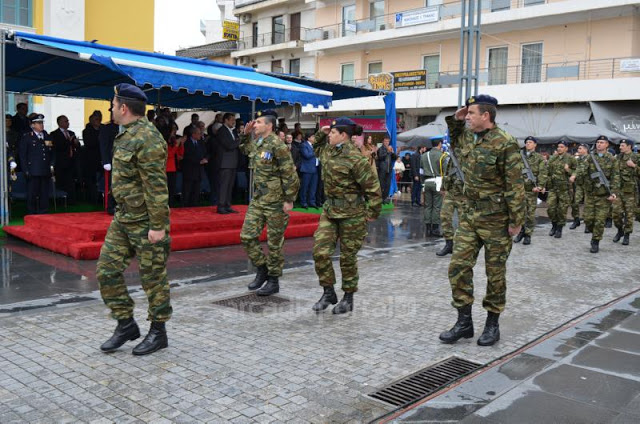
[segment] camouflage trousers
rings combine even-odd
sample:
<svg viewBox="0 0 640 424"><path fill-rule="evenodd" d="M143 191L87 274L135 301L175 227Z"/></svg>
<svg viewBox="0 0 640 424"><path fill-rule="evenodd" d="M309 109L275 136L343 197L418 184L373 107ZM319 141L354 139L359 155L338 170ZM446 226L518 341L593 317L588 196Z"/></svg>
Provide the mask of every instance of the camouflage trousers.
<svg viewBox="0 0 640 424"><path fill-rule="evenodd" d="M461 192L454 189L447 192L443 200L440 215L441 230L445 240L453 240L455 231L453 223L454 213L457 209L459 219L461 215L464 203L464 198Z"/></svg>
<svg viewBox="0 0 640 424"><path fill-rule="evenodd" d="M284 265L284 256L283 252L284 240L284 234L289 222L289 215L283 211L283 205L279 204L267 205L251 202L246 213L240 236L241 241L245 250L253 265L257 267L264 265L268 266L268 276L281 276ZM259 239L266 224L267 228L267 239L268 255L265 255L261 246Z"/></svg>
<svg viewBox="0 0 640 424"><path fill-rule="evenodd" d="M584 202L585 195L584 194L584 189L582 185L576 184L573 196L573 200L571 206L571 214L573 219L579 219L581 216L580 208L580 204Z"/></svg>
<svg viewBox="0 0 640 424"><path fill-rule="evenodd" d="M170 249L170 239L168 235L160 242L153 244L148 241L149 221L123 224L114 219L109 226L98 260L96 273L101 295L104 302L111 310L111 316L117 320L133 317L134 303L128 292L123 273L129 265L133 257L137 255L141 282L148 299L148 321L165 322L169 320L172 314L172 307L170 301L170 289L167 279L166 264Z"/></svg>
<svg viewBox="0 0 640 424"><path fill-rule="evenodd" d="M344 292L356 292L358 288L359 277L357 263L357 253L362 247L367 231L367 222L363 215L341 219L331 219L323 212L320 218L318 227L314 235L313 258L320 285L324 287L329 287L335 285L336 277L331 258L335 251L337 241L340 240L340 267L342 275L342 288Z"/></svg>
<svg viewBox="0 0 640 424"><path fill-rule="evenodd" d="M611 202L607 199L608 195L598 195L588 194L585 199L584 218L585 225L592 231L592 240L601 240L603 236L605 223L606 219L609 217L611 206Z"/></svg>
<svg viewBox="0 0 640 424"><path fill-rule="evenodd" d="M561 191L557 189L553 189L548 196L547 203L548 207L547 211L549 217L552 222L562 227L566 224L567 211L571 203L571 194L568 190Z"/></svg>
<svg viewBox="0 0 640 424"><path fill-rule="evenodd" d="M487 280L487 291L483 301L483 307L490 312L501 313L504 309L506 301L506 263L512 248L512 239L508 233L509 218L507 213L496 213L487 216L473 210L467 210L462 215L459 226L455 234L453 245L454 247L448 271L449 279L453 297L452 306L456 308L461 308L474 302L473 267L475 266L480 249L484 246Z"/></svg>
<svg viewBox="0 0 640 424"><path fill-rule="evenodd" d="M633 227L636 211L636 191L629 193L621 193L613 203L613 216L614 224L618 229L623 229L625 234L629 234L633 232Z"/></svg>
<svg viewBox="0 0 640 424"><path fill-rule="evenodd" d="M525 192L525 231L524 235L531 236L535 227L536 221L536 213L537 207L538 193L527 190Z"/></svg>
<svg viewBox="0 0 640 424"><path fill-rule="evenodd" d="M439 191L436 190L436 183L425 181L424 186L424 224L433 224L440 225L440 213L442 205L442 196Z"/></svg>

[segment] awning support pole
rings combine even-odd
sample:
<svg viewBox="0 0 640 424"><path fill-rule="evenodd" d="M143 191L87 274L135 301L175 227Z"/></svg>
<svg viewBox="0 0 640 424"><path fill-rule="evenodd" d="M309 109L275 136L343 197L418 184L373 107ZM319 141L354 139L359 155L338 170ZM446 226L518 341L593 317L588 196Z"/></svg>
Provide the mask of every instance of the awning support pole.
<svg viewBox="0 0 640 424"><path fill-rule="evenodd" d="M6 92L5 82L6 76L6 65L5 67L6 53L5 44L7 36L6 30L0 28L0 116L2 117L0 125L0 203L0 228L8 224L10 218L8 192L8 178L9 174L8 170L7 155L6 125L4 117L6 112L6 104L5 106Z"/></svg>

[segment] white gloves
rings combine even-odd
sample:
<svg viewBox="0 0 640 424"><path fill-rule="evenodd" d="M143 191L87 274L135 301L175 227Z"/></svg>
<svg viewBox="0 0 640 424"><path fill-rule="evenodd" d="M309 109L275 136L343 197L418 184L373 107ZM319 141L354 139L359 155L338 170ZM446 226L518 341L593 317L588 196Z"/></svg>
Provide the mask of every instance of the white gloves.
<svg viewBox="0 0 640 424"><path fill-rule="evenodd" d="M111 168L111 164L107 164L103 165L104 170L107 171L111 171L112 167Z"/></svg>
<svg viewBox="0 0 640 424"><path fill-rule="evenodd" d="M11 161L10 164L10 169L13 170L17 168L17 163L15 161Z"/></svg>

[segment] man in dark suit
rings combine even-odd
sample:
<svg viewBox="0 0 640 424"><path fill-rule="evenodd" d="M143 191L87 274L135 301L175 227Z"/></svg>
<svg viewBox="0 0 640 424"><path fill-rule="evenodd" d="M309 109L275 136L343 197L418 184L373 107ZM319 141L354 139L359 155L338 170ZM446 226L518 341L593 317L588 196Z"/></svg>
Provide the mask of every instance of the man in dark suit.
<svg viewBox="0 0 640 424"><path fill-rule="evenodd" d="M49 198L51 179L51 171L54 165L55 161L53 142L48 134L44 130L44 115L38 114L32 119L31 127L32 131L25 133L20 142L20 158L22 165L22 169L27 179L27 210L28 214L43 214L48 212Z"/></svg>
<svg viewBox="0 0 640 424"><path fill-rule="evenodd" d="M202 166L208 163L206 148L201 140L201 130L197 127L189 126L184 129L184 134L187 138L184 144L184 154L182 162L183 184L182 194L183 196L183 206L187 207L192 206L197 206L200 193L201 171Z"/></svg>
<svg viewBox="0 0 640 424"><path fill-rule="evenodd" d="M383 140L383 145L379 148L377 153L378 169L378 174L382 193L383 203L389 203L389 195L393 166L397 157L390 145L390 138L386 135Z"/></svg>
<svg viewBox="0 0 640 424"><path fill-rule="evenodd" d="M100 155L99 134L102 123L102 114L99 110L95 110L89 118L89 122L82 132L83 147L82 158L82 174L86 189L89 197L92 201L96 201L97 197L97 178L98 174L101 170L100 161Z"/></svg>
<svg viewBox="0 0 640 424"><path fill-rule="evenodd" d="M113 146L115 138L118 134L119 130L119 126L113 122L113 115L109 123L100 127L98 136L100 145L101 160L104 171L108 172L109 179L107 189L105 193L107 197L107 213L111 215L115 214L115 200L111 192L111 182L112 176L111 172L112 166Z"/></svg>
<svg viewBox="0 0 640 424"><path fill-rule="evenodd" d="M428 149L424 146L420 146L416 152L411 156L411 169L412 185L411 206L422 206L422 202L421 198L423 173L421 173L421 155Z"/></svg>
<svg viewBox="0 0 640 424"><path fill-rule="evenodd" d="M74 132L69 130L69 120L64 114L57 118L58 129L54 130L50 135L54 146L56 162L55 173L56 183L58 188L66 192L69 204L75 203L75 191L74 176L75 162L80 145L76 137Z"/></svg>
<svg viewBox="0 0 640 424"><path fill-rule="evenodd" d="M29 119L27 115L28 109L28 105L25 103L18 103L16 106L16 114L12 118L12 128L17 132L21 138L26 132L31 132L30 123Z"/></svg>
<svg viewBox="0 0 640 424"><path fill-rule="evenodd" d="M236 116L232 113L225 113L223 116L223 126L218 129L216 136L218 151L219 185L219 198L217 212L221 214L238 213L231 208L231 202L232 192L238 165L240 139L235 128Z"/></svg>
<svg viewBox="0 0 640 424"><path fill-rule="evenodd" d="M300 144L299 152L301 157L300 172L302 176L302 187L300 193L300 199L302 207L306 208L310 206L316 208L316 195L318 178L317 169L318 161L314 154L313 145L315 141L315 137L312 133L307 139Z"/></svg>

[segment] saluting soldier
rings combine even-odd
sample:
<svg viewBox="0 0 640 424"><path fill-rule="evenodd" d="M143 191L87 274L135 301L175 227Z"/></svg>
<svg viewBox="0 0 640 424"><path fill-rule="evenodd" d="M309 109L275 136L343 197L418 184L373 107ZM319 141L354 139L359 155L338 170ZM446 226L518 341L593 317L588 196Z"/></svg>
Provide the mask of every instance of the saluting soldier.
<svg viewBox="0 0 640 424"><path fill-rule="evenodd" d="M540 153L536 152L537 140L534 136L528 136L525 140L525 152L522 153L523 157L523 165L525 168L522 173L525 178L525 224L521 231L514 240L515 244L523 240L523 245L529 245L531 242L531 236L535 226L538 194L544 191L547 176L545 159ZM528 174L527 165L534 179L532 180Z"/></svg>
<svg viewBox="0 0 640 424"><path fill-rule="evenodd" d="M566 223L567 212L571 202L571 185L568 178L575 172L577 165L576 159L567 152L568 148L568 142L564 141L559 141L557 145L556 154L551 157L547 164L547 187L550 192L547 201L548 207L547 211L552 224L552 228L548 235L557 238L561 238L563 229Z"/></svg>
<svg viewBox="0 0 640 424"><path fill-rule="evenodd" d="M24 174L27 180L27 214L43 214L48 213L51 178L53 171L55 160L55 155L53 142L49 135L44 129L44 115L40 114L35 114L31 120L31 130L22 136L19 146L19 152L21 167Z"/></svg>
<svg viewBox="0 0 640 424"><path fill-rule="evenodd" d="M500 339L499 316L504 309L506 301L506 263L512 247L512 238L519 233L524 222L524 183L522 177L522 162L517 141L495 124L498 100L488 95L478 95L467 100L466 105L447 118L452 149L460 148L460 162L465 176L464 193L466 201L460 224L454 236L454 249L449 268L449 279L453 296L452 306L458 310L458 320L451 329L440 334L440 340L446 343L453 343L460 339L473 337L472 305L474 301L473 290L473 271L480 249L484 246L487 278L487 292L482 305L488 312L485 328L477 343L482 346L491 346Z"/></svg>
<svg viewBox="0 0 640 424"><path fill-rule="evenodd" d="M342 117L333 121L330 127L325 125L315 136L314 151L322 165L322 177L325 182L325 193L326 197L318 227L314 235L313 257L315 264L315 269L324 292L320 299L312 308L317 312L326 309L329 305L339 303L333 309L333 314L342 314L353 310L353 294L357 291L359 279L357 264L357 253L361 248L367 232L367 221L374 221L381 212L382 198L379 180L366 159L351 141L352 135L362 135L362 128L349 118ZM342 278L343 299L338 303L334 287L336 280L331 258L335 250L338 239L340 243L340 263Z"/></svg>
<svg viewBox="0 0 640 424"><path fill-rule="evenodd" d="M584 182L581 178L577 178L574 184L574 193L572 207L572 216L574 220L572 224L569 228L571 230L575 229L580 226L581 220L580 204L585 202ZM588 146L583 143L578 146L576 158L577 164L577 169L581 166L588 155Z"/></svg>
<svg viewBox="0 0 640 424"><path fill-rule="evenodd" d="M444 174L441 191L442 199L442 206L440 212L440 218L442 234L445 240L445 244L441 250L435 253L438 256L445 256L453 252L453 247L454 229L453 222L454 212L457 210L459 218L461 216L465 201L463 191L464 182L458 172L462 173L462 170L456 170L456 166L453 161L450 154L445 154L444 163ZM460 157L460 148L456 149L450 148L458 161Z"/></svg>
<svg viewBox="0 0 640 424"><path fill-rule="evenodd" d="M637 188L637 178L640 177L640 167L638 167L638 156L632 151L635 143L631 140L624 139L620 141L620 152L617 158L620 172L620 190L618 198L613 202L613 217L615 225L618 231L612 242L617 242L624 236L622 244L628 246L630 234L633 232L633 224L635 216Z"/></svg>
<svg viewBox="0 0 640 424"><path fill-rule="evenodd" d="M166 264L170 249L168 192L165 168L167 157L167 144L157 129L145 116L147 97L141 89L131 84L122 83L116 86L111 108L114 122L122 127L114 142L112 165L112 194L117 204L115 214L107 232L97 265L97 276L103 301L111 310L111 316L119 321L112 337L100 347L103 352L112 352L128 341L137 339L141 334L133 316L134 302L128 293L123 274L133 256L137 256L141 282L148 299L148 311L147 318L151 323L147 337L132 350L133 355L146 355L169 346L165 324L171 317L170 288L167 279Z"/></svg>
<svg viewBox="0 0 640 424"><path fill-rule="evenodd" d="M300 185L294 162L286 145L275 133L277 114L271 110L257 112L257 119L246 124L239 148L242 153L249 156L250 165L254 173L254 193L247 211L240 236L244 248L257 271L254 281L249 284L249 290L257 290L256 294L260 296L268 296L279 292L279 280L284 264L283 248L284 244L284 234L289 221L288 212L292 210ZM269 252L266 256L261 248L259 238L266 224L267 228L267 243Z"/></svg>
<svg viewBox="0 0 640 424"><path fill-rule="evenodd" d="M599 242L602 238L606 220L609 214L611 202L614 202L620 189L620 173L617 159L607 151L609 143L608 137L601 135L596 141L596 154L588 156L583 165L569 179L573 182L579 177L584 178L586 196L584 214L585 224L592 233L590 253L599 253ZM598 165L593 161L597 160Z"/></svg>

